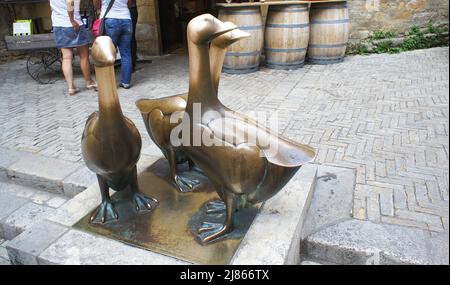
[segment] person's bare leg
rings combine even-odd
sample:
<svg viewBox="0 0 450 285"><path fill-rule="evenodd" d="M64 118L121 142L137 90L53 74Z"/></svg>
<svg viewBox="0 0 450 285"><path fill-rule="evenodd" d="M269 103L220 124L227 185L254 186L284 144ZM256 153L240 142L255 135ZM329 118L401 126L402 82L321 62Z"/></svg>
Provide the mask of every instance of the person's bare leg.
<svg viewBox="0 0 450 285"><path fill-rule="evenodd" d="M89 50L88 45L83 46L77 47L77 50L80 57L80 65L81 69L86 85L86 87L92 87L95 85L95 81L92 80L91 75L89 57Z"/></svg>
<svg viewBox="0 0 450 285"><path fill-rule="evenodd" d="M72 95L76 93L76 87L74 83L73 76L73 70L72 66L73 58L73 52L71 48L63 48L61 49L62 57L62 70L69 90L69 94Z"/></svg>

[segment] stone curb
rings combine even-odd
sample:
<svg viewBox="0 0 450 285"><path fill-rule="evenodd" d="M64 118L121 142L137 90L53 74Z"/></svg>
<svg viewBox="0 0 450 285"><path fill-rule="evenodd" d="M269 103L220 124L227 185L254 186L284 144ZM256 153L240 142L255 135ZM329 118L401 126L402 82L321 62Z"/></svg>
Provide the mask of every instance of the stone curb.
<svg viewBox="0 0 450 285"><path fill-rule="evenodd" d="M397 225L385 224L379 224L368 221L358 220L353 218L354 199L353 195L356 181L356 174L354 169L321 165L318 171L318 178L314 195L304 226L301 246L303 247L301 259L305 261L318 261L322 264L388 264L448 264L448 233L435 233L425 230Z"/></svg>
<svg viewBox="0 0 450 285"><path fill-rule="evenodd" d="M17 184L31 187L57 194L61 194L71 198L82 192L96 181L95 175L87 169L84 165L46 157L28 152L11 150L0 147L0 180L11 181Z"/></svg>
<svg viewBox="0 0 450 285"><path fill-rule="evenodd" d="M305 249L306 259L310 258L327 261L338 264L353 265L449 265L449 260L448 233L432 234L428 231L401 226L385 224L378 224L368 221L352 219L326 228L307 237L302 243Z"/></svg>
<svg viewBox="0 0 450 285"><path fill-rule="evenodd" d="M38 265L37 257L49 246L70 229L69 228L44 220L25 231L11 241L6 243L6 247L11 263L15 265Z"/></svg>
<svg viewBox="0 0 450 285"><path fill-rule="evenodd" d="M317 165L310 164L302 167L298 174L289 182L281 192L266 202L265 202L234 256L230 264L233 265L247 265L251 264L264 265L296 265L300 264L300 242L302 234L303 222L306 216L314 190L317 176Z"/></svg>

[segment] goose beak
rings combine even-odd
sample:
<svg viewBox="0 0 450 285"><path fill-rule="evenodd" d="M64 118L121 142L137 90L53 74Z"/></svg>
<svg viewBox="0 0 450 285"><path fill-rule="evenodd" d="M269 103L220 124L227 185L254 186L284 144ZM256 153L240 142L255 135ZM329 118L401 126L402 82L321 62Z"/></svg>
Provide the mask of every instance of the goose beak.
<svg viewBox="0 0 450 285"><path fill-rule="evenodd" d="M215 27L215 31L212 36L212 40L213 39L228 32L232 31L238 28L236 25L230 22L225 22L225 23L215 18L214 21Z"/></svg>
<svg viewBox="0 0 450 285"><path fill-rule="evenodd" d="M218 47L222 48L226 48L236 42L242 39L247 38L251 36L251 34L244 32L243 31L239 29L235 29L215 38L212 42L212 44Z"/></svg>
<svg viewBox="0 0 450 285"><path fill-rule="evenodd" d="M236 29L231 31L231 38L233 42L236 42L243 39L251 37L251 34L243 31L239 29Z"/></svg>
<svg viewBox="0 0 450 285"><path fill-rule="evenodd" d="M97 37L92 47L92 56L94 60L96 66L101 67L114 65L116 58L116 49L113 43L111 38L107 36L101 36Z"/></svg>

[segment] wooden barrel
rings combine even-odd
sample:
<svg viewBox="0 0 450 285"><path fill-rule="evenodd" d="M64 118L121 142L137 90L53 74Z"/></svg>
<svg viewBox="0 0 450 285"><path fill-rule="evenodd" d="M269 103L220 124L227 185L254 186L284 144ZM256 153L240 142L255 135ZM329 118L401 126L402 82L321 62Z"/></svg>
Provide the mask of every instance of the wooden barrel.
<svg viewBox="0 0 450 285"><path fill-rule="evenodd" d="M274 5L270 6L267 18L265 34L265 46L266 64L269 68L282 69L295 69L303 66L305 60L309 39L309 4L297 4L295 5Z"/></svg>
<svg viewBox="0 0 450 285"><path fill-rule="evenodd" d="M310 9L310 38L307 57L309 62L316 64L328 64L337 62L341 62L344 58L348 42L350 26L349 11L348 13L347 2L336 2L332 3L312 3Z"/></svg>
<svg viewBox="0 0 450 285"><path fill-rule="evenodd" d="M219 13L219 19L222 21L229 21L235 24L242 30L251 34L251 37L242 40L230 46L227 51L224 63L223 71L227 73L236 74L241 74L254 72L259 70L261 53L263 46L264 29L262 19L261 11L259 7L236 7L224 8L222 7Z"/></svg>

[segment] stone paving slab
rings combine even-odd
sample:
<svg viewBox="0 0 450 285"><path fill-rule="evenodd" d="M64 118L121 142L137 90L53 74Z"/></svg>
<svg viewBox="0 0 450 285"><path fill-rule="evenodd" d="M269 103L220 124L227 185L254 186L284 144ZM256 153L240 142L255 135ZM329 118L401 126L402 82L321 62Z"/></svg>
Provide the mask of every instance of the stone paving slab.
<svg viewBox="0 0 450 285"><path fill-rule="evenodd" d="M66 232L70 229L63 226L53 223L44 220L38 223L15 238L11 241L7 242L6 246L9 258L12 264L19 265L38 265L37 257L48 247Z"/></svg>
<svg viewBox="0 0 450 285"><path fill-rule="evenodd" d="M38 190L20 185L16 185L11 183L0 182L0 250L3 252L7 242L28 229L32 228L37 223L39 223L52 215L56 210L67 202L67 198L59 195L49 193L49 192ZM0 256L1 259L5 256Z"/></svg>
<svg viewBox="0 0 450 285"><path fill-rule="evenodd" d="M0 180L4 180L7 179L7 170L9 166L18 161L21 156L22 153L17 151L7 149L0 147Z"/></svg>
<svg viewBox="0 0 450 285"><path fill-rule="evenodd" d="M438 234L423 230L384 224L378 224L368 221L362 221L353 219L326 228L308 237L305 248L305 253L309 256L319 259L330 261L339 264L360 264L375 265L386 264L390 265L395 264L434 265L449 265L449 260L448 233Z"/></svg>
<svg viewBox="0 0 450 285"><path fill-rule="evenodd" d="M23 156L15 163L8 167L7 172L8 177L9 177L21 184L32 187L37 188L45 189L54 193L63 194L63 185L62 181L81 167L80 164L76 163L68 162L56 159L45 157L38 155L28 154L30 155Z"/></svg>
<svg viewBox="0 0 450 285"><path fill-rule="evenodd" d="M356 181L356 172L354 169L338 167L324 166L322 165L318 167L317 180L314 193L309 210L305 219L304 226L302 232L302 239L322 229L342 221L348 220L352 218L353 202L353 193Z"/></svg>
<svg viewBox="0 0 450 285"><path fill-rule="evenodd" d="M23 198L12 196L14 195L4 194L0 193L0 220L1 220L5 218L28 202L28 200ZM2 236L2 232L0 232L0 239Z"/></svg>
<svg viewBox="0 0 450 285"><path fill-rule="evenodd" d="M14 184L9 182L8 183L0 182L0 194L5 194L17 197L26 199L36 204L47 206L53 208L58 208L68 200L68 198L60 196L54 196L56 195L49 192L35 189L21 185Z"/></svg>
<svg viewBox="0 0 450 285"><path fill-rule="evenodd" d="M15 211L7 217L0 221L0 231L2 234L2 236L8 240L12 239L27 229L32 227L35 224L53 214L56 210L51 208L29 202Z"/></svg>
<svg viewBox="0 0 450 285"><path fill-rule="evenodd" d="M49 216L47 220L66 226L71 227L90 212L96 208L101 202L100 190L98 185L94 184L78 195L66 203Z"/></svg>
<svg viewBox="0 0 450 285"><path fill-rule="evenodd" d="M42 253L38 258L39 264L44 265L166 265L189 265L179 260L161 255L148 251L126 245L120 242L96 236L76 230L70 230Z"/></svg>
<svg viewBox="0 0 450 285"><path fill-rule="evenodd" d="M64 195L68 197L74 197L96 182L97 182L96 175L86 167L82 165L78 170L71 174L63 180L63 187Z"/></svg>
<svg viewBox="0 0 450 285"><path fill-rule="evenodd" d="M9 258L7 251L3 243L0 243L0 259L8 260Z"/></svg>

